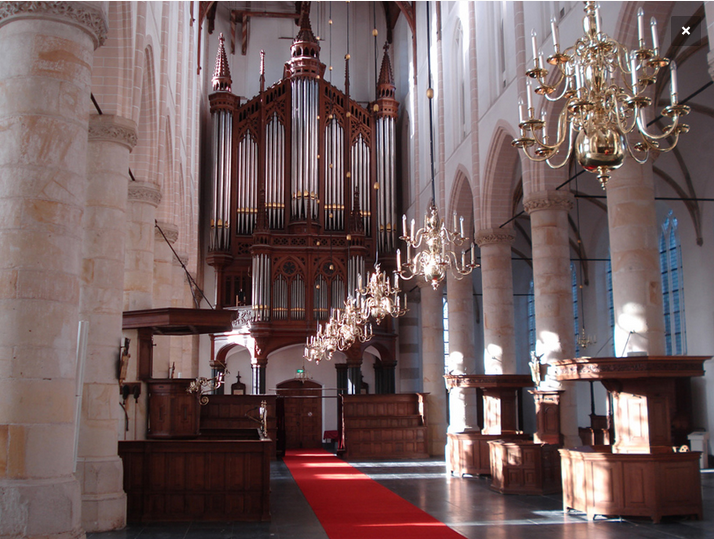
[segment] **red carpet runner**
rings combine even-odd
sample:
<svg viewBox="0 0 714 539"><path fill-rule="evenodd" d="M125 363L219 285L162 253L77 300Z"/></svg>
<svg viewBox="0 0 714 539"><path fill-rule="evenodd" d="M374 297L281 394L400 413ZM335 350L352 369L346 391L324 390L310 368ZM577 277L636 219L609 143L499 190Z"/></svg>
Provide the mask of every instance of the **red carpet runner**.
<svg viewBox="0 0 714 539"><path fill-rule="evenodd" d="M284 461L330 539L465 539L461 535L333 455L323 450L288 450Z"/></svg>

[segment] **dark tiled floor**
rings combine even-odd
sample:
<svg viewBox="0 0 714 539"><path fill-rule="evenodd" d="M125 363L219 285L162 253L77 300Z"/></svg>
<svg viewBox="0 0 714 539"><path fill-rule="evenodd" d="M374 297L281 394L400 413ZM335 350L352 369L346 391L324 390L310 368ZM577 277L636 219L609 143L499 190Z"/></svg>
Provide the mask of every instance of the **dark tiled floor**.
<svg viewBox="0 0 714 539"><path fill-rule="evenodd" d="M638 539L714 539L714 473L702 473L704 519L700 521L670 518L657 525L646 519L600 519L588 522L582 513L563 514L561 496L519 496L503 495L490 491L488 478L468 477L460 479L447 476L443 461L428 460L403 462L350 462L377 481L470 539ZM328 539L283 462L273 462L271 469L271 503L272 521L268 523L196 523L149 525L131 525L121 531L87 534L90 539Z"/></svg>

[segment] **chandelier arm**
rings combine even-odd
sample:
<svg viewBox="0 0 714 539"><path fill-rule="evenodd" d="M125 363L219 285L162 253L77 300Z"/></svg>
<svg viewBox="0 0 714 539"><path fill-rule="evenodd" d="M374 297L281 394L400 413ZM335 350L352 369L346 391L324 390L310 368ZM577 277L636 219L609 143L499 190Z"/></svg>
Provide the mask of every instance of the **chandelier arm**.
<svg viewBox="0 0 714 539"><path fill-rule="evenodd" d="M654 135L648 132L646 127L642 119L642 115L638 115L637 120L637 125L639 133L649 142L661 140L673 135L676 131L679 124L679 114L675 113L672 117L672 123L665 129L661 135Z"/></svg>
<svg viewBox="0 0 714 539"><path fill-rule="evenodd" d="M639 150L645 155L643 159L640 158L633 152L632 145L628 143L626 146L629 154L638 164L642 164L646 163L649 157L649 153L650 145L645 142L643 150Z"/></svg>

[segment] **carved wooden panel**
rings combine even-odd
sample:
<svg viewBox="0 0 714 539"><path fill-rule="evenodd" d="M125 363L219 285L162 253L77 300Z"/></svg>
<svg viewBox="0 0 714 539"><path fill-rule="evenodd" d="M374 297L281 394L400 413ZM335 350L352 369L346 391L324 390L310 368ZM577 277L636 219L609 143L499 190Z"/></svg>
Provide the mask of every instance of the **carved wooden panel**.
<svg viewBox="0 0 714 539"><path fill-rule="evenodd" d="M397 394L393 395L342 395L341 415L342 431L344 441L345 457L352 458L426 458L428 455L426 418L423 413L423 400L421 394Z"/></svg>
<svg viewBox="0 0 714 539"><path fill-rule="evenodd" d="M124 472L124 489L127 494L127 517L130 522L215 520L220 521L269 521L269 487L270 445L268 440L236 441L213 440L209 441L189 440L177 441L161 440L119 441L119 455L122 459Z"/></svg>
<svg viewBox="0 0 714 539"><path fill-rule="evenodd" d="M515 441L497 440L489 442L492 481L491 488L501 493L543 495L561 491L560 457L557 451L558 446L551 444L534 443L527 441Z"/></svg>
<svg viewBox="0 0 714 539"><path fill-rule="evenodd" d="M186 393L191 380L186 379L168 379L164 380L147 380L149 395L149 420L147 438L185 438L198 436L199 430L199 406L196 394Z"/></svg>
<svg viewBox="0 0 714 539"><path fill-rule="evenodd" d="M491 475L491 468L490 451L488 442L501 439L530 441L530 435L524 434L514 434L494 435L484 434L477 432L447 433L447 468L450 473L460 476L465 474L476 475Z"/></svg>

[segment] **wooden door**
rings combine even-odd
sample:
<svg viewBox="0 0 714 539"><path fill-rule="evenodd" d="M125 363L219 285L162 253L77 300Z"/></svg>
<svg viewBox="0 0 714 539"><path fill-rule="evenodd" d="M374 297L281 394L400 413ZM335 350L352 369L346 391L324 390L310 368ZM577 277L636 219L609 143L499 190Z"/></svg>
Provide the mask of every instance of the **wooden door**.
<svg viewBox="0 0 714 539"><path fill-rule="evenodd" d="M322 386L314 381L293 379L282 382L277 385L277 394L283 397L285 417L285 435L286 449L305 449L320 448L322 443Z"/></svg>

